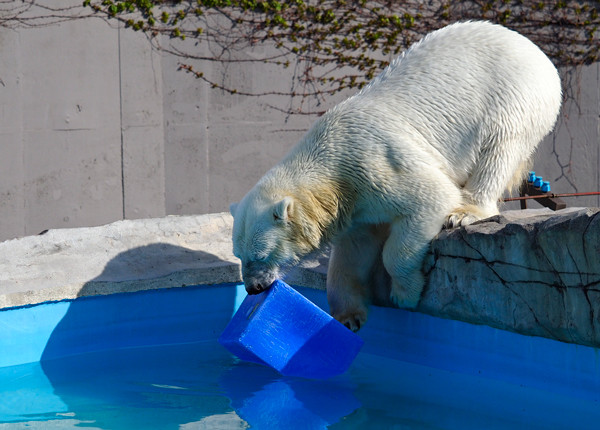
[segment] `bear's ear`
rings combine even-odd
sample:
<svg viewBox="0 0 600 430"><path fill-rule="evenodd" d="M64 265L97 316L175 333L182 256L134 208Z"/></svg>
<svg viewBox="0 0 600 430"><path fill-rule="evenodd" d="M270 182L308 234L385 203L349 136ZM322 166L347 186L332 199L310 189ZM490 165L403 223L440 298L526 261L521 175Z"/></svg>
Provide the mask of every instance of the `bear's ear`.
<svg viewBox="0 0 600 430"><path fill-rule="evenodd" d="M230 214L234 217L235 217L235 213L238 206L238 203L231 203L229 208Z"/></svg>
<svg viewBox="0 0 600 430"><path fill-rule="evenodd" d="M293 208L294 202L291 197L286 197L274 205L273 212L273 217L275 221L288 221L291 215Z"/></svg>

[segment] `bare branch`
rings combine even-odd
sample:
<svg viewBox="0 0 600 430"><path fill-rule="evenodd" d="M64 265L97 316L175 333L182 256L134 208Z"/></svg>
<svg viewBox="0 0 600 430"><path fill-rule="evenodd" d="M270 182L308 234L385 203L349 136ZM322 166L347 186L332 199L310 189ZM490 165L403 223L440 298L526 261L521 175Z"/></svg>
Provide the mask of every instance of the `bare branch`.
<svg viewBox="0 0 600 430"><path fill-rule="evenodd" d="M193 0L181 1L159 0L87 0L69 7L57 8L48 0L0 1L0 25L8 28L42 26L73 19L96 17L147 34L154 48L180 57L182 69L214 87L232 94L253 96L270 95L291 97L287 112L297 113L298 100L301 108L309 98L318 103L323 96L354 88L361 88L384 68L393 58L427 33L455 21L486 19L514 29L532 40L558 65L576 65L594 63L600 58L600 1L544 0L435 0L379 1L357 0ZM216 62L227 64L259 63L277 70L293 67L292 80L287 90L247 91L214 79L202 70L206 64Z"/></svg>

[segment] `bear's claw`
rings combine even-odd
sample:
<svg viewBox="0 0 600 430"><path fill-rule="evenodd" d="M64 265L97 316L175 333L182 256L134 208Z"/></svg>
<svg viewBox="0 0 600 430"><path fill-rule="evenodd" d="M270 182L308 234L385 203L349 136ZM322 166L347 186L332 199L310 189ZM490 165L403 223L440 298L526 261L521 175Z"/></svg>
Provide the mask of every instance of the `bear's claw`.
<svg viewBox="0 0 600 430"><path fill-rule="evenodd" d="M358 312L354 313L345 313L342 315L333 315L333 317L352 331L355 332L359 331L362 326L366 323L367 317L366 312Z"/></svg>
<svg viewBox="0 0 600 430"><path fill-rule="evenodd" d="M443 228L446 229L469 225L481 219L481 218L475 215L467 213L459 213L455 212L448 215L443 225Z"/></svg>

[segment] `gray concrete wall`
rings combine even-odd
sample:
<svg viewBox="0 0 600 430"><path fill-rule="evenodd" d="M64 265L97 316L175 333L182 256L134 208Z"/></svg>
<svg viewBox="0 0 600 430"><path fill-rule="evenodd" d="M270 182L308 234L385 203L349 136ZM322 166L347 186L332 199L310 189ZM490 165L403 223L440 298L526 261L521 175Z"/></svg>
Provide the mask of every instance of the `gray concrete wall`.
<svg viewBox="0 0 600 430"><path fill-rule="evenodd" d="M0 29L0 240L38 233L49 228L94 226L125 218L130 219L178 214L196 214L226 211L230 202L239 200L254 183L294 145L315 118L308 116L287 116L268 105L281 104L281 100L227 95L178 70L178 58L152 49L145 36L126 29L117 29L100 20L85 19L34 28ZM600 67L599 63L574 70L562 71L568 86L566 103L555 134L543 143L536 157L536 172L553 182L554 192L596 191L600 189ZM240 91L259 91L289 86L290 70L274 70L260 64L234 63L227 66L214 64L203 71L218 79L233 82ZM600 206L600 198L568 199L572 206ZM336 104L342 96L327 99L321 110ZM60 0L54 4L81 4L70 0ZM199 53L208 48L199 46Z"/></svg>
<svg viewBox="0 0 600 430"><path fill-rule="evenodd" d="M595 64L578 68L562 69L564 99L563 108L552 136L546 139L539 147L534 160L534 166L537 173L550 180L554 192L565 193L600 191L600 62ZM600 207L600 196L590 196L564 199L569 206L591 206Z"/></svg>
<svg viewBox="0 0 600 430"><path fill-rule="evenodd" d="M121 179L120 104L118 32L105 32L106 25L98 21L75 21L64 25L44 27L29 31L0 30L0 80L0 102L2 106L0 121L0 239L34 233L51 226L57 227L102 224L122 217ZM95 38L97 31L104 31L104 38Z"/></svg>

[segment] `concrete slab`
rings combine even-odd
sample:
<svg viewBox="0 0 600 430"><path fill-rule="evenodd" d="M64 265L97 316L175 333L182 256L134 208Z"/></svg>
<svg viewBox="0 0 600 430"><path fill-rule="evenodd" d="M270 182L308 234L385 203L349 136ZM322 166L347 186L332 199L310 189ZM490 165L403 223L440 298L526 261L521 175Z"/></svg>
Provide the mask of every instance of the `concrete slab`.
<svg viewBox="0 0 600 430"><path fill-rule="evenodd" d="M157 288L181 287L188 285L230 283L240 281L239 267L231 249L231 217L225 213L197 216L172 216L164 218L121 221L99 227L49 230L46 234L0 242L0 308L26 305L55 300L70 299L83 296L135 291Z"/></svg>

